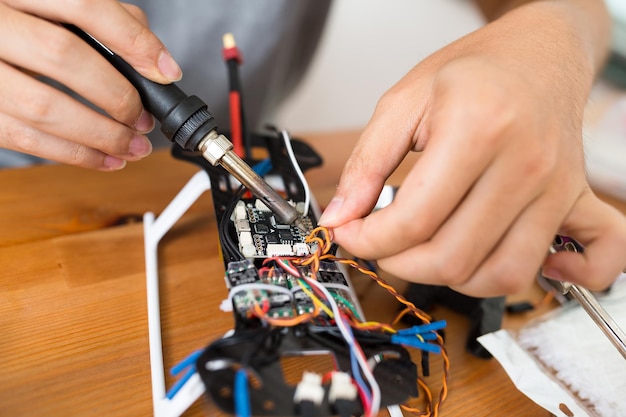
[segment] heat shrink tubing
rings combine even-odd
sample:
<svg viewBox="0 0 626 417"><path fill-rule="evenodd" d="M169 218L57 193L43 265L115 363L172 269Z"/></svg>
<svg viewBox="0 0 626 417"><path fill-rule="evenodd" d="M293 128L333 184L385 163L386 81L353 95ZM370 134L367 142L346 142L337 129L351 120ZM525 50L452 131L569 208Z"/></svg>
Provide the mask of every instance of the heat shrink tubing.
<svg viewBox="0 0 626 417"><path fill-rule="evenodd" d="M194 95L188 96L174 83L165 85L154 82L141 75L129 64L92 36L73 25L65 24L65 27L90 45L112 64L122 75L126 77L137 90L144 106L160 123L162 133L170 140L186 150L199 152L213 166L220 165L230 173L260 199L284 222L290 224L295 223L299 228L303 228L301 218L295 207L286 201L257 174L234 152L232 143L223 135L218 133L215 120L201 99Z"/></svg>

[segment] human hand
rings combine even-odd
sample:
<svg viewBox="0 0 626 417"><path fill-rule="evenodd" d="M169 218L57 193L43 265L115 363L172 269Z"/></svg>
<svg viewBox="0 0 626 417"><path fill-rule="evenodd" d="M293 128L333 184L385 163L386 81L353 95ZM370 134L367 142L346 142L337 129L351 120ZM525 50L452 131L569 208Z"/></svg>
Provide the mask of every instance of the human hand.
<svg viewBox="0 0 626 417"><path fill-rule="evenodd" d="M557 279L566 279L593 289L605 289L626 264L626 223L622 215L599 201L589 189L585 176L581 138L583 109L593 78L593 68L579 37L559 15L563 10L536 2L530 7L515 11L439 51L415 67L383 96L347 163L335 195L319 222L333 230L334 240L354 256L378 260L379 267L408 281L449 286L468 295L484 297L518 292L532 282L546 257L555 233L573 236L587 247L584 255L561 253L548 257L544 274ZM423 152L399 188L392 205L370 214L385 181L409 151Z"/></svg>
<svg viewBox="0 0 626 417"><path fill-rule="evenodd" d="M65 163L102 170L122 169L126 162L140 159L151 152L151 145L145 134L153 128L154 122L151 115L144 110L139 95L132 85L101 56L83 41L55 22L74 24L89 33L127 61L139 72L153 81L166 84L181 78L180 69L157 37L148 29L145 16L137 7L120 3L114 0L68 2L56 0L29 1L19 0L0 0L0 79L0 147L6 148ZM67 87L106 113L102 114L62 92L42 82L38 76L47 77Z"/></svg>

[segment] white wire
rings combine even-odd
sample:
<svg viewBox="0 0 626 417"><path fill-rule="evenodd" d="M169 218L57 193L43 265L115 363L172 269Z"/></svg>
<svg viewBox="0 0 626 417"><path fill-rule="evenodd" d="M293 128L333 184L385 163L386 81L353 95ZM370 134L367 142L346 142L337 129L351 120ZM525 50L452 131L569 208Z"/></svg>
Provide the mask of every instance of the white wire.
<svg viewBox="0 0 626 417"><path fill-rule="evenodd" d="M324 295L329 303L335 317L335 321L342 335L352 350L357 343L351 332L342 318L337 304L335 300L324 286L324 285L313 279L307 280L310 285L316 286ZM381 396L380 388L365 357L355 352L355 355L365 377L369 383L372 394L372 403L370 411L370 416L376 416L380 408Z"/></svg>
<svg viewBox="0 0 626 417"><path fill-rule="evenodd" d="M403 414L401 410L400 406L396 405L392 405L392 406L387 407L390 417L403 417Z"/></svg>
<svg viewBox="0 0 626 417"><path fill-rule="evenodd" d="M342 290L346 292L350 292L351 291L346 285L334 283L324 283L323 286L327 288L330 288ZM300 291L301 291L301 287L297 287L295 286L289 290L293 293ZM312 277L309 279L314 280ZM310 281L305 281L308 282Z"/></svg>
<svg viewBox="0 0 626 417"><path fill-rule="evenodd" d="M295 156L291 143L291 138L289 134L286 130L281 130L281 134L283 138L288 155L297 174L301 182L302 186L304 190L305 197L304 208L303 216L307 216L310 204L310 189L307 181L303 173Z"/></svg>
<svg viewBox="0 0 626 417"><path fill-rule="evenodd" d="M238 293L246 291L252 291L257 290L262 291L279 292L287 295L292 299L292 294L289 289L281 286L271 284L261 283L249 283L238 285L232 288L229 292L228 298L231 300Z"/></svg>

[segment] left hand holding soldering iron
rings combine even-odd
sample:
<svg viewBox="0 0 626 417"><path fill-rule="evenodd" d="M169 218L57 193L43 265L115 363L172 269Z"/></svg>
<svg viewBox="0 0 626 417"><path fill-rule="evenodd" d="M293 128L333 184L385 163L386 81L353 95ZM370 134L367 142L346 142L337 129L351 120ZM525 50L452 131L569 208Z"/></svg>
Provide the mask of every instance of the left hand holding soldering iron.
<svg viewBox="0 0 626 417"><path fill-rule="evenodd" d="M626 222L621 214L595 197L586 182L582 144L582 114L594 75L592 60L585 56L579 39L556 25L550 8L534 11L528 7L512 12L507 23L497 21L452 44L420 63L383 96L344 170L337 192L319 224L333 228L334 240L355 256L377 260L381 268L401 278L426 284L447 285L466 294L483 297L517 292L529 285L545 260L544 274L553 278L568 280L596 290L607 288L626 264ZM390 206L370 214L385 181L409 151L422 151L421 157L404 180ZM586 246L585 254L561 253L545 257L556 233L572 236Z"/></svg>

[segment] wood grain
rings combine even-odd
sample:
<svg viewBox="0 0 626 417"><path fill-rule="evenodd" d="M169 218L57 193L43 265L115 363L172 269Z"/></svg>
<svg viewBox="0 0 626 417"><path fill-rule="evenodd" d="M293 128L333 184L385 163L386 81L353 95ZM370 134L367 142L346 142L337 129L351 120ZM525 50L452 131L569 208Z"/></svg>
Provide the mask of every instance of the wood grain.
<svg viewBox="0 0 626 417"><path fill-rule="evenodd" d="M117 173L101 173L57 165L0 171L0 392L0 416L146 416L152 414L145 291L142 216L145 211L160 213L198 168L171 158L167 151L156 151L152 156ZM210 196L203 196L164 239L160 247L161 307L166 369L172 366L191 352L208 344L232 327L232 315L217 308L226 295ZM518 392L496 361L476 359L464 351L468 320L442 308L435 310L437 318L448 320L447 347L450 357L449 395L440 416L540 416L548 414ZM306 174L322 206L331 199L341 170L358 132L311 136L309 140L322 155L326 164ZM355 285L369 320L390 321L397 309L397 303L386 291L362 277L354 277ZM189 416L212 415L217 411L202 398L185 414ZM437 391L442 377L438 359L434 358L428 383ZM390 181L397 185L417 156L413 154ZM528 317L505 318L505 326L520 326ZM298 364L286 366L287 372L298 372ZM537 291L527 296L536 299L542 296ZM405 284L391 280L398 288Z"/></svg>

